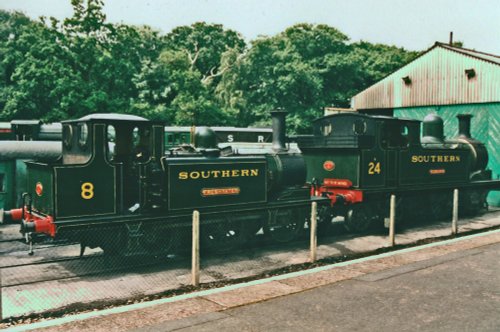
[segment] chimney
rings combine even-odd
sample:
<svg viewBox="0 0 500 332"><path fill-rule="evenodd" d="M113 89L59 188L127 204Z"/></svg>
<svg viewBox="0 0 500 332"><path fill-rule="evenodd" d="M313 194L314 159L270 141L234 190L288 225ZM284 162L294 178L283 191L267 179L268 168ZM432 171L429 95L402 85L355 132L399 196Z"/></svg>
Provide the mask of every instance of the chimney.
<svg viewBox="0 0 500 332"><path fill-rule="evenodd" d="M285 120L287 113L286 111L277 110L271 112L272 120L273 139L272 146L273 150L277 152L284 151L286 150L285 140L286 132L286 124Z"/></svg>
<svg viewBox="0 0 500 332"><path fill-rule="evenodd" d="M453 46L453 33L451 30L449 40L449 45L452 46Z"/></svg>
<svg viewBox="0 0 500 332"><path fill-rule="evenodd" d="M460 114L456 116L458 117L459 125L458 136L460 137L471 138L471 133L470 129L471 125L471 118L474 116L470 114Z"/></svg>

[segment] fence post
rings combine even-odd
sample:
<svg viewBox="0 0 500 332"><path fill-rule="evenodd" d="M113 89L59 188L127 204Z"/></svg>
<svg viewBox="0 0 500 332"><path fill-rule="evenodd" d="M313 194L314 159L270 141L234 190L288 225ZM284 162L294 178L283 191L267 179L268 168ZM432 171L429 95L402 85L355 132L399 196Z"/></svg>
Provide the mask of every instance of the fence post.
<svg viewBox="0 0 500 332"><path fill-rule="evenodd" d="M3 319L3 315L2 300L2 291L3 287L2 280L2 268L0 268L0 323Z"/></svg>
<svg viewBox="0 0 500 332"><path fill-rule="evenodd" d="M390 200L390 217L389 232L389 236L390 246L394 246L395 244L395 228L396 208L396 197L395 195L391 195Z"/></svg>
<svg viewBox="0 0 500 332"><path fill-rule="evenodd" d="M311 212L310 223L310 260L311 262L315 262L317 258L317 202L312 202Z"/></svg>
<svg viewBox="0 0 500 332"><path fill-rule="evenodd" d="M459 191L458 189L454 189L453 196L453 206L452 225L452 234L455 235L458 233L458 224L457 226L458 219L458 215L459 195Z"/></svg>
<svg viewBox="0 0 500 332"><path fill-rule="evenodd" d="M199 238L199 212L195 210L192 217L192 285L196 287L199 286L200 280L200 261Z"/></svg>

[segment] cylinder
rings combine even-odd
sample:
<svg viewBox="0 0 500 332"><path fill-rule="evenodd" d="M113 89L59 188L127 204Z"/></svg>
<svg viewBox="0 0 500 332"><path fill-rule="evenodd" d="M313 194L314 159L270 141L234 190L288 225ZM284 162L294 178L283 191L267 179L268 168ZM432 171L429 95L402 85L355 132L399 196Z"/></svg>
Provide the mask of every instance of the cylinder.
<svg viewBox="0 0 500 332"><path fill-rule="evenodd" d="M286 150L285 140L286 134L286 124L285 119L288 112L278 110L271 112L272 120L273 140L272 145L273 149L277 152Z"/></svg>

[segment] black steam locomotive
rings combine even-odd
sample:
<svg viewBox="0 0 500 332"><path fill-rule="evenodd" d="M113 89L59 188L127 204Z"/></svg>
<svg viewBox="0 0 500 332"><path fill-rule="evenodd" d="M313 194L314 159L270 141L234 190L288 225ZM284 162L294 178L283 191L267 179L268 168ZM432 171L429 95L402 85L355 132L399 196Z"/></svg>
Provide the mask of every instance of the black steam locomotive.
<svg viewBox="0 0 500 332"><path fill-rule="evenodd" d="M443 134L443 121L438 115L430 114L423 121L423 137L421 137L421 121L379 116L372 116L354 113L333 114L317 120L313 125L314 135L298 137L298 143L307 164L307 180L312 186L312 195L329 197L332 208L323 210L322 216L326 222L338 215L345 217L345 227L351 231L363 231L375 224L382 224L389 211L388 203L390 194L396 194L398 223L415 219L442 219L452 215L452 190L456 188L460 189L460 214L465 215L473 215L486 205L486 197L489 189L500 188L498 180L492 180L492 172L486 169L488 154L484 144L472 138L470 132L470 115L459 115L459 132L457 138L446 140Z"/></svg>
<svg viewBox="0 0 500 332"><path fill-rule="evenodd" d="M191 224L191 212L197 208L202 216L202 240L205 245L227 246L241 242L263 228L276 241L292 240L304 226L311 201L309 189L305 184L306 169L302 156L286 150L284 142L284 114L276 111L274 122L281 134L275 135L273 151L259 155L242 155L233 153L232 149L217 149L215 133L209 129L199 130L195 138L197 147L180 147L164 153L164 124L129 115L94 114L74 121L63 122L63 148L61 161L50 163L28 162L28 193L25 197L22 227L22 233L44 233L54 237L63 237L82 243L82 247L100 247L109 252L151 252L172 250L182 237L181 233ZM109 133L114 133L114 149L110 150Z"/></svg>
<svg viewBox="0 0 500 332"><path fill-rule="evenodd" d="M346 228L362 232L388 215L388 196L395 193L398 198L398 215L402 221L411 217L442 218L451 212L451 190L461 188L461 213L473 214L484 207L487 190L500 187L500 181L491 180L491 172L485 169L488 158L484 145L470 137L470 116L460 116L460 134L453 140L444 140L442 119L434 115L427 116L423 124L423 137L420 136L421 121L353 114L335 114L316 120L313 126L314 135L297 137L302 154L286 150L284 112L273 112L273 148L260 154L239 154L230 149L217 149L215 134L209 129L200 130L196 136L196 147L182 146L164 153L164 124L129 115L94 114L77 120L63 122L63 145L62 160L50 163L28 162L28 193L24 196L22 233L44 233L54 237L64 237L82 243L82 247L101 247L106 252L168 252L174 249L191 223L191 214L194 209L200 210L202 217L201 239L206 246L230 247L243 242L262 228L273 239L284 242L295 238L304 227L312 200L320 202L320 223L328 224L336 215L344 216ZM114 134L114 149L110 150L109 133Z"/></svg>

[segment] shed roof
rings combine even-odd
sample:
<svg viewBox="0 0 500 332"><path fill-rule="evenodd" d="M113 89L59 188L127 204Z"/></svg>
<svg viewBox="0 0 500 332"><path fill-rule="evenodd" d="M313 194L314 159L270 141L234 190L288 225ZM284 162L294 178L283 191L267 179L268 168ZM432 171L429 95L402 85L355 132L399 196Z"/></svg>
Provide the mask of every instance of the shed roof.
<svg viewBox="0 0 500 332"><path fill-rule="evenodd" d="M432 47L427 51L424 54L428 52L436 47L442 47L459 53L473 57L500 65L500 56L482 52L474 50L463 48L457 47L442 43L438 42L436 42L433 47Z"/></svg>
<svg viewBox="0 0 500 332"><path fill-rule="evenodd" d="M439 105L461 104L495 102L500 102L500 56L436 42L433 46L412 61L373 85L353 97L351 103L352 107L359 110L368 109L379 109Z"/></svg>

